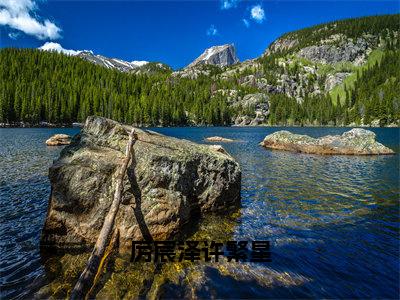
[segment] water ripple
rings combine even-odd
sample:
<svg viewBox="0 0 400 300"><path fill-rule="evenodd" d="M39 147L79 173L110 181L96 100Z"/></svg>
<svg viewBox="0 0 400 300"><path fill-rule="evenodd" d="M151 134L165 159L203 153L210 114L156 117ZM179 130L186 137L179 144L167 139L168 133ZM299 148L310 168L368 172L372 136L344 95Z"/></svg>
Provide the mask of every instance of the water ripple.
<svg viewBox="0 0 400 300"><path fill-rule="evenodd" d="M399 155L366 157L323 156L266 150L257 145L265 136L281 128L153 128L161 133L200 142L207 136L217 135L241 140L241 143L231 143L223 145L240 163L242 170L242 210L234 234L236 240L270 240L272 244L273 260L270 264L235 264L229 266L233 278L228 278L212 270L208 271L207 290L214 288L216 299L228 296L287 298L299 297L308 298L399 298ZM54 133L77 133L75 129L0 129L0 226L0 272L1 298L29 298L35 291L46 283L46 274L43 268L39 251L39 237L46 213L50 187L47 177L48 167L59 154L60 148L48 148L42 143ZM399 152L399 129L374 129L380 142ZM341 134L345 128L292 128L295 132L316 137L328 134ZM237 282L247 283L237 287Z"/></svg>

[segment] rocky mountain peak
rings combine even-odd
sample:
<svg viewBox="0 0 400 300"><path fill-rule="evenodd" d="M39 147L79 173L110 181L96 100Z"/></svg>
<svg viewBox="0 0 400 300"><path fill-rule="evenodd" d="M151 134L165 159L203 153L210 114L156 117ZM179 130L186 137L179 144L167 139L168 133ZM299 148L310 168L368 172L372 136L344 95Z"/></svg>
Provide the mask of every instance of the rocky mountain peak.
<svg viewBox="0 0 400 300"><path fill-rule="evenodd" d="M214 46L205 50L197 59L187 66L188 69L197 65L207 64L219 66L227 66L235 64L240 61L236 55L236 50L233 44L224 44L226 45Z"/></svg>
<svg viewBox="0 0 400 300"><path fill-rule="evenodd" d="M144 66L150 62L146 61L132 61L130 62L115 58L110 58L100 55L94 54L93 51L87 50L72 50L63 48L60 44L52 42L46 42L43 46L39 47L40 50L47 51L53 51L61 53L72 56L77 56L92 63L108 68L115 69L125 72L129 72L134 71Z"/></svg>

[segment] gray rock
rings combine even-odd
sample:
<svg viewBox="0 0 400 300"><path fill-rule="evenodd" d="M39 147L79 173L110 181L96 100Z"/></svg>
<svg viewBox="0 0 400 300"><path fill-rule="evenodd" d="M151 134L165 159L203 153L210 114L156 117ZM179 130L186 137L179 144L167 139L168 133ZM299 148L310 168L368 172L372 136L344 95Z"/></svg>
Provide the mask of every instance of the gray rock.
<svg viewBox="0 0 400 300"><path fill-rule="evenodd" d="M346 77L350 75L352 73L342 72L338 72L340 73L333 74L329 74L326 79L325 82L325 91L330 91L336 86L342 83Z"/></svg>
<svg viewBox="0 0 400 300"><path fill-rule="evenodd" d="M375 140L376 136L372 131L359 128L355 128L340 135L330 136L325 136L318 139L303 135L294 134L288 131L279 131L265 137L265 138L260 144L260 145L270 149L284 150L296 152L300 152L314 154L330 154L353 155L366 155L389 154L395 154L392 150L386 147Z"/></svg>
<svg viewBox="0 0 400 300"><path fill-rule="evenodd" d="M225 66L229 66L238 63L239 59L237 58L236 53L235 47L231 44L227 44L220 46L214 46L205 50L197 59L187 66L187 68L191 68L197 65L206 64L216 65L221 67Z"/></svg>
<svg viewBox="0 0 400 300"><path fill-rule="evenodd" d="M201 145L185 140L168 137L154 132L137 129L138 139L134 146L135 157L125 176L123 198L114 226L120 230L120 251L129 250L131 241L147 238L166 240L180 233L185 224L194 225L202 215L209 213L226 213L226 209L239 205L240 197L241 171L237 162L229 155L210 149L208 145ZM64 149L49 170L51 189L48 212L41 238L41 247L56 248L72 248L93 245L96 240L113 197L116 173L121 164L128 137L127 131L132 128L104 118L88 117L81 133L73 138L72 143Z"/></svg>
<svg viewBox="0 0 400 300"><path fill-rule="evenodd" d="M185 69L173 72L172 75L173 77L184 78L188 78L194 80L198 78L200 76L210 76L210 70L209 70L205 68L201 68L201 65L198 66L190 68L185 68Z"/></svg>
<svg viewBox="0 0 400 300"><path fill-rule="evenodd" d="M355 42L351 41L347 41L340 44L339 45L331 44L313 45L302 49L298 52L298 56L309 60L315 63L330 64L341 62L351 62L357 65L359 65L363 63L366 56L369 45L367 41L363 38L359 38Z"/></svg>
<svg viewBox="0 0 400 300"><path fill-rule="evenodd" d="M237 108L240 106L243 110L254 109L254 115L250 116L244 115L240 115L236 117L234 121L235 125L241 126L245 126L249 125L252 126L256 126L265 123L267 117L269 113L269 98L266 94L260 93L256 93L254 94L250 94L246 95L238 101L232 104L233 108Z"/></svg>
<svg viewBox="0 0 400 300"><path fill-rule="evenodd" d="M283 51L288 50L298 45L298 40L294 38L288 38L282 37L273 42L267 49L264 54L265 55L272 54L270 53L275 53L279 51Z"/></svg>
<svg viewBox="0 0 400 300"><path fill-rule="evenodd" d="M252 121L252 118L246 115L242 115L244 116L237 116L234 121L234 125L237 126L249 126Z"/></svg>

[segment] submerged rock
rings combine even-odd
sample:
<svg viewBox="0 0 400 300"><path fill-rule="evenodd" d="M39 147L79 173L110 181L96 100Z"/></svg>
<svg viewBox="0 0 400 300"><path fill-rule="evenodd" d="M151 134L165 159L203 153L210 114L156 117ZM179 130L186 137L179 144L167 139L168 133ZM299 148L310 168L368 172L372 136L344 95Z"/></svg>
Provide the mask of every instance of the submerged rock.
<svg viewBox="0 0 400 300"><path fill-rule="evenodd" d="M232 139L216 136L212 136L214 137L209 137L205 138L206 141L213 142L234 142L234 140Z"/></svg>
<svg viewBox="0 0 400 300"><path fill-rule="evenodd" d="M294 134L288 131L279 131L265 137L265 139L259 144L267 148L314 154L331 154L354 155L394 154L394 151L386 147L375 140L376 136L372 131L359 128L355 128L340 135L331 136L329 135L317 139L304 135Z"/></svg>
<svg viewBox="0 0 400 300"><path fill-rule="evenodd" d="M71 141L71 137L69 135L63 134L56 134L51 137L45 142L47 146L54 146L65 145L69 145Z"/></svg>
<svg viewBox="0 0 400 300"><path fill-rule="evenodd" d="M120 234L120 250L129 250L132 240L153 239L167 240L180 232L185 224L195 225L203 214L214 212L226 213L229 208L238 206L240 199L241 172L238 163L230 156L211 149L206 145L201 145L185 140L168 137L154 132L137 129L138 139L134 146L135 157L125 176L123 197L115 224ZM81 133L73 138L71 145L65 148L49 170L51 189L48 212L41 238L41 246L53 248L77 248L94 245L112 201L116 174L122 162L130 128L108 119L89 117Z"/></svg>

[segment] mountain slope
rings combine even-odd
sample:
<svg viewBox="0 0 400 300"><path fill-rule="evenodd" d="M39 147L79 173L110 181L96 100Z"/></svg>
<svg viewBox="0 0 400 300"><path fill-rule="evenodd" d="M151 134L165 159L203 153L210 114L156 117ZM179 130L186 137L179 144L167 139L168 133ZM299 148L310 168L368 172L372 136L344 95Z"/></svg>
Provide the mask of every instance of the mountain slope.
<svg viewBox="0 0 400 300"><path fill-rule="evenodd" d="M262 125L330 125L347 126L363 125L384 126L400 124L400 82L399 67L400 55L399 32L400 14L338 21L285 34L270 45L261 57L227 66L223 63L232 52L229 45L207 51L190 67L171 74L170 69L160 73L160 65L151 62L129 70L123 61L96 56L89 52L72 52L67 55L35 50L0 49L0 123L30 122L35 123L42 121L65 123L81 120L92 114L104 116L123 122L145 125ZM94 60L91 64L78 55ZM233 55L229 61L235 61Z"/></svg>
<svg viewBox="0 0 400 300"><path fill-rule="evenodd" d="M72 56L76 56L95 64L110 69L114 69L118 70L122 72L141 73L152 72L170 72L171 68L165 64L157 63L151 63L147 61L132 61L130 62L115 58L109 58L101 55L97 55L92 52L94 51L84 50L72 50L64 49L60 44L52 42L47 42L42 46L37 49L45 51L56 52L61 53ZM152 64L151 66L147 66L148 64Z"/></svg>
<svg viewBox="0 0 400 300"><path fill-rule="evenodd" d="M325 102L325 100L319 100L327 97L331 99L331 104L327 102L327 106L340 102L341 106L355 103L345 98L350 98L355 86L355 82L370 68L376 67L385 56L389 57L398 55L399 46L399 33L400 15L388 15L353 19L343 20L320 25L285 34L270 45L262 56L258 59L229 68L222 73L220 77L226 80L237 81L241 85L253 87L263 93L289 98L285 103L295 100L295 106L308 107L307 110L314 110L306 103L320 101ZM357 116L350 120L344 116L337 118L331 115L331 124L369 124L373 121L363 122L365 108ZM325 118L313 116L304 120L306 124L319 124ZM396 122L400 119L398 114L393 112L390 117L386 119L385 124ZM381 87L370 81L370 89L372 93ZM379 70L383 73L385 69L391 69L385 61ZM298 119L288 118L284 123L299 123ZM301 114L300 112L288 113L294 117ZM399 74L393 74L396 83L399 79ZM376 122L380 123L380 116L374 116ZM268 120L273 123L277 120L271 116ZM326 107L325 112L334 110L335 108ZM399 101L396 97L390 101L397 103ZM366 103L360 103L362 108ZM353 106L346 109L353 110ZM291 109L286 104L287 110Z"/></svg>

